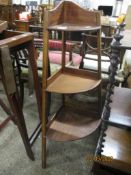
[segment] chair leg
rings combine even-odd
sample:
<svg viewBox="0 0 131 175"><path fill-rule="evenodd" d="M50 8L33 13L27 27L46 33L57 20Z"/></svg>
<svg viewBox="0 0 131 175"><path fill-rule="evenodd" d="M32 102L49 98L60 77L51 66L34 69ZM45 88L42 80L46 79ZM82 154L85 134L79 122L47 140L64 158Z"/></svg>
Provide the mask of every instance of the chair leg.
<svg viewBox="0 0 131 175"><path fill-rule="evenodd" d="M24 81L22 79L20 82L20 93L21 105L23 109L24 97Z"/></svg>
<svg viewBox="0 0 131 175"><path fill-rule="evenodd" d="M10 115L9 117L8 117L3 121L2 122L1 124L0 122L0 130L2 130L11 119Z"/></svg>
<svg viewBox="0 0 131 175"><path fill-rule="evenodd" d="M79 69L83 69L84 65L84 63L82 59L79 66Z"/></svg>
<svg viewBox="0 0 131 175"><path fill-rule="evenodd" d="M8 116L1 124L0 122L0 130L4 128L9 121L12 120L15 124L15 118L11 113L10 109L6 106L2 99L0 97L0 105L4 111Z"/></svg>
<svg viewBox="0 0 131 175"><path fill-rule="evenodd" d="M21 111L21 106L17 99L15 94L11 96L9 96L9 101L13 111L16 117L16 120L19 131L25 146L26 151L28 156L31 160L34 160L34 155L31 149L31 144L30 146L28 135L26 126L22 110Z"/></svg>

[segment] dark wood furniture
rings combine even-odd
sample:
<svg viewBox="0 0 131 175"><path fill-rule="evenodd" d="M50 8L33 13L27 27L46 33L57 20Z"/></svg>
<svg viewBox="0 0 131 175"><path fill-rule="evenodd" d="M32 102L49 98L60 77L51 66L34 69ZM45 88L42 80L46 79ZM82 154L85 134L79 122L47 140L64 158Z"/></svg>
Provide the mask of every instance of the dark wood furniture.
<svg viewBox="0 0 131 175"><path fill-rule="evenodd" d="M12 116L10 111L1 98L0 99L0 105L3 110L4 110L8 117L0 123L0 130L4 128L5 125L6 127L6 125L10 120L11 118L12 120ZM1 21L0 19L0 33L7 29L7 21Z"/></svg>
<svg viewBox="0 0 131 175"><path fill-rule="evenodd" d="M31 151L31 146L38 135L40 131L40 123L30 137L28 135L25 122L21 104L21 100L17 85L18 85L20 79L19 78L21 77L16 77L16 72L19 72L19 64L17 64L19 61L16 56L16 53L25 48L28 50L28 56L30 72L30 78L34 77L34 86L36 94L36 96L38 104L38 113L40 118L41 112L41 102L40 87L38 79L38 75L36 63L36 58L34 52L33 39L33 34L31 33L23 33L12 31L3 31L3 32L0 36L1 40L0 41L0 53L1 51L0 58L0 73L5 92L7 96L8 101L10 105L11 109L12 118L16 123L18 127L19 131L24 143L28 156L33 160L34 160L34 156L32 150ZM15 67L13 67L13 65L17 65L18 67L17 71L15 71ZM33 72L33 76L32 75Z"/></svg>
<svg viewBox="0 0 131 175"><path fill-rule="evenodd" d="M81 60L80 68L84 69L88 69L94 71L98 70L97 69L97 57L95 53L96 53L96 45L97 37L94 35L89 35L85 33L83 33L83 40L81 48L82 62ZM113 36L102 36L101 39L101 64L102 80L107 84L109 79L110 69L110 62L111 62L110 58L111 48L110 46L113 39ZM124 73L125 69L125 59L122 58L123 53L121 51L121 60L120 60L118 68L117 73L115 76L116 83L115 84L119 86L125 85L124 84L127 76L125 72Z"/></svg>
<svg viewBox="0 0 131 175"><path fill-rule="evenodd" d="M19 13L20 13L25 10L25 6L21 5L19 5L8 3L10 4L0 4L0 20L8 21L8 27L11 29L15 29L15 25L14 20L18 19L19 17Z"/></svg>
<svg viewBox="0 0 131 175"><path fill-rule="evenodd" d="M46 168L46 138L52 139L58 141L70 141L78 139L85 137L90 134L98 128L100 124L101 106L101 64L100 59L101 55L100 34L101 33L100 26L100 16L99 12L91 12L83 9L77 5L70 1L63 1L54 10L45 11L44 17L44 33L43 66L43 73L42 84L43 82L42 91L42 166ZM76 31L97 32L97 42L98 66L98 72L93 72L77 69L72 67L66 66L65 62L66 40L66 33L69 32L78 32ZM98 88L98 107L96 112L92 111L91 110L88 116L87 113L83 113L78 110L74 109L74 110L66 106L65 101L65 94L73 94L93 90L91 89ZM61 69L54 74L48 78L48 54L49 34L51 30L58 31L62 33L62 64ZM47 110L46 106L48 101L47 96L48 93L58 93L62 95L63 99L62 105L56 114L54 114L53 118L48 121Z"/></svg>
<svg viewBox="0 0 131 175"><path fill-rule="evenodd" d="M120 61L120 50L123 49L127 49L125 48L131 49L131 45L126 36L126 34L123 39L121 38L123 37L120 33L120 29L125 25L121 24L121 26L118 30L116 35L115 36L116 41L114 41L112 45L111 60L110 74L109 83L107 89L107 93L103 112L102 117L102 123L101 132L97 147L95 157L94 155L93 173L96 175L104 174L107 175L129 175L131 172L131 159L129 155L130 155L131 151L131 138L130 140L131 134L131 99L130 101L131 94L131 90L126 88L124 88L114 87L116 71L117 71L117 66ZM109 160L111 161L106 161L110 159L108 158L113 158Z"/></svg>
<svg viewBox="0 0 131 175"><path fill-rule="evenodd" d="M98 59L97 56L96 51L97 53L97 36L95 35L91 35L84 33L82 35L83 37L81 49L82 60L80 66L81 69L88 69L94 71L96 71L98 69L97 64ZM110 57L110 45L112 41L113 38L111 37L101 37L101 63L102 61L101 68L101 72L104 73L109 74Z"/></svg>
<svg viewBox="0 0 131 175"><path fill-rule="evenodd" d="M34 23L34 19L32 18L27 21L25 20L16 20L14 21L16 26L16 30L20 31L29 32L30 30L30 25L33 25Z"/></svg>
<svg viewBox="0 0 131 175"><path fill-rule="evenodd" d="M15 20L16 30L19 31L29 32L29 29L30 21L29 21Z"/></svg>

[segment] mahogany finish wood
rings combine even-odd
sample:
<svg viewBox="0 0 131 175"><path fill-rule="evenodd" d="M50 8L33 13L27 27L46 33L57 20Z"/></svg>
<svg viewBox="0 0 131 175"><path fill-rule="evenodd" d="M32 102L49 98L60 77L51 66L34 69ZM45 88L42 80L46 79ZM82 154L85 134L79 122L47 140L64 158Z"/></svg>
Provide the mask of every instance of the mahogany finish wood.
<svg viewBox="0 0 131 175"><path fill-rule="evenodd" d="M61 3L55 8L51 10L50 9L50 13L48 13L48 17L49 21L48 21L49 26L53 26L61 24L65 24L69 26L69 25L71 26L75 25L80 27L81 26L87 26L87 31L89 28L90 27L99 27L100 25L100 19L99 17L100 13L98 12L89 11L78 6L77 4L70 2L68 0L63 3ZM73 30L74 31L75 27ZM63 13L64 11L64 15ZM52 17L53 15L53 19ZM76 29L75 31L77 31Z"/></svg>
<svg viewBox="0 0 131 175"><path fill-rule="evenodd" d="M100 48L101 46L100 41L100 12L94 12L88 11L82 8L76 4L72 2L67 0L68 1L63 1L55 8L49 11L45 10L44 17L44 33L43 38L44 42L43 53L43 69L42 84L43 82L42 91L42 167L45 168L46 166L46 139L49 135L49 137L55 140L61 141L74 140L82 138L90 134L97 129L100 124L100 111L97 111L97 119L91 114L89 117L86 113L82 115L78 113L77 108L75 112L67 109L69 108L65 108L65 94L69 94L87 91L91 90L97 87L99 90L99 98L98 96L99 102L98 102L101 107L101 85L100 87L101 79L101 68L100 59L101 55ZM68 31L75 32L79 31L94 32L94 30L97 34L97 51L99 63L98 66L98 71L95 73L74 68L70 68L66 65L65 61L66 43L67 37L66 35ZM60 70L55 74L48 78L48 55L49 35L52 30L60 31L62 34L62 66ZM50 121L47 123L48 118L47 113L47 92L53 92L62 94L63 96L62 108L59 109L53 119L53 122L50 123Z"/></svg>
<svg viewBox="0 0 131 175"><path fill-rule="evenodd" d="M16 122L21 136L24 143L27 154L28 155L30 159L34 160L34 156L29 142L28 137L27 131L23 114L22 110L20 106L20 102L19 97L17 93L15 80L13 71L12 60L11 60L9 51L8 46L1 46L0 49L1 54L0 61L0 73L2 81L7 97L8 100L12 111L15 117Z"/></svg>
<svg viewBox="0 0 131 175"><path fill-rule="evenodd" d="M101 161L101 159L100 158L97 162L95 158L92 171L93 170L94 175L98 175L102 174L109 175L127 175L131 174L131 159L129 155L130 155L131 151L131 117L131 103L130 99L131 95L131 90L126 88L121 88L115 87L114 89L115 77L118 66L119 61L120 63L120 53L121 49L127 49L125 48L131 49L131 43L129 47L129 40L128 42L126 37L126 39L122 39L123 37L121 34L121 30L124 26L124 24L122 24L118 27L116 35L114 37L114 41L111 46L112 49L111 54L111 63L110 70L109 83L107 89L107 93L103 112L102 117L102 121L100 137L98 143L96 150L96 154L95 154L94 158L97 157L101 158L103 156L112 156L114 160L106 161Z"/></svg>
<svg viewBox="0 0 131 175"><path fill-rule="evenodd" d="M64 72L49 85L46 90L49 92L62 93L62 94L77 93L84 92L88 90L86 89L91 90L95 88L100 84L101 80L85 77L76 76L76 74L69 74L65 72Z"/></svg>
<svg viewBox="0 0 131 175"><path fill-rule="evenodd" d="M24 44L24 43L32 40L33 38L33 34L31 33L20 33L19 35L13 36L12 37L1 40L0 41L0 46L4 45L8 45L9 48L14 47L20 44Z"/></svg>
<svg viewBox="0 0 131 175"><path fill-rule="evenodd" d="M14 30L16 27L14 21L19 18L19 13L22 13L20 12L25 11L25 6L20 4L7 4L3 5L5 4L0 4L0 19L8 22L8 26L9 28ZM1 1L5 2L3 0Z"/></svg>
<svg viewBox="0 0 131 175"><path fill-rule="evenodd" d="M30 22L29 21L15 20L16 28L16 30L21 31L29 32L29 28Z"/></svg>
<svg viewBox="0 0 131 175"><path fill-rule="evenodd" d="M40 126L36 128L35 133L34 131L32 135L29 139L27 131L23 114L22 107L20 103L20 98L16 84L14 72L12 62L10 55L10 51L11 53L16 52L22 49L26 48L28 51L29 67L31 68L32 72L32 74L29 70L31 78L33 73L34 82L34 87L35 89L38 106L38 112L40 119L41 117L41 101L40 88L40 84L38 80L38 75L36 63L36 58L34 52L33 39L33 34L29 33L12 32L8 31L9 32L4 32L4 35L6 39L4 39L0 40L0 47L1 51L0 60L0 72L5 91L15 119L17 125L22 138L28 155L32 160L34 160L34 156L32 151L31 149L31 145L38 135L37 133L35 138L35 136L34 136L36 132L40 130ZM8 39L5 35L10 36Z"/></svg>
<svg viewBox="0 0 131 175"><path fill-rule="evenodd" d="M56 74L53 76L48 78L47 80L47 84L48 86L46 90L50 92L63 93L61 94L76 93L82 92L93 89L99 85L101 81L98 77L95 72L93 72L82 70L77 69L73 68L65 67L62 72L62 70L61 70Z"/></svg>
<svg viewBox="0 0 131 175"><path fill-rule="evenodd" d="M4 128L8 122L12 119L10 111L1 98L0 99L0 105L5 112L8 116L7 118L0 123L0 130ZM7 29L7 21L1 21L0 19L0 33Z"/></svg>
<svg viewBox="0 0 131 175"><path fill-rule="evenodd" d="M97 30L101 28L102 27L95 27L97 26L93 27L95 26L81 25L81 27L79 23L79 25L77 24L71 24L61 23L63 24L59 24L48 27L49 30L66 31L69 32L84 31L90 31L92 28L92 32Z"/></svg>
<svg viewBox="0 0 131 175"><path fill-rule="evenodd" d="M14 121L14 118L10 110L6 105L0 97L0 105L1 107L7 115L8 117L1 122L0 125L0 130L3 129L10 120Z"/></svg>
<svg viewBox="0 0 131 175"><path fill-rule="evenodd" d="M4 128L11 119L11 117L8 117L0 123L0 130Z"/></svg>

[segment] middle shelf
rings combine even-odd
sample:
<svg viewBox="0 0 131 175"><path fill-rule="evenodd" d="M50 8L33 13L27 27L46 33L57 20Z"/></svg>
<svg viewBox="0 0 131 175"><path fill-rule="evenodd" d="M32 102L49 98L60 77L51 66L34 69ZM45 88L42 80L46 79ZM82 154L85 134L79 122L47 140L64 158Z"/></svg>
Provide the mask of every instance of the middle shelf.
<svg viewBox="0 0 131 175"><path fill-rule="evenodd" d="M95 88L100 84L101 80L100 78L99 80L96 74L96 73L83 70L66 67L63 70L61 69L54 75L52 77L48 78L47 83L47 89L45 89L49 92L62 93L62 94L75 93L83 92L91 90Z"/></svg>

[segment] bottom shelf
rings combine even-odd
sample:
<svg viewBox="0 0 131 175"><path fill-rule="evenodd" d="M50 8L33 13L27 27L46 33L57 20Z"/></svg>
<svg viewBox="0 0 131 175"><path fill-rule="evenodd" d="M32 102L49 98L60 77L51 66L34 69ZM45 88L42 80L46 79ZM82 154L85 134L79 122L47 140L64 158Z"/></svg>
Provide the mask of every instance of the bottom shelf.
<svg viewBox="0 0 131 175"><path fill-rule="evenodd" d="M83 138L95 131L99 126L100 124L100 117L96 116L96 114L88 115L90 114L80 114L75 112L77 111L72 111L70 108L66 107L62 107L59 112L55 115L55 117L51 123L49 125L47 129L47 137L50 139L57 141L71 141Z"/></svg>

